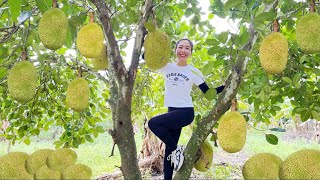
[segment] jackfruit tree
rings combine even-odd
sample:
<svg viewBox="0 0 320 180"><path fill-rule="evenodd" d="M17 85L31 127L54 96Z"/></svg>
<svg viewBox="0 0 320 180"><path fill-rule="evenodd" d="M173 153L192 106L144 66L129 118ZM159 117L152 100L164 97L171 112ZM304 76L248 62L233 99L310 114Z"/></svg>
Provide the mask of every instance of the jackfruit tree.
<svg viewBox="0 0 320 180"><path fill-rule="evenodd" d="M223 93L208 95L208 99L195 88L193 95L195 109L198 114L195 128L186 148L186 159L180 171L176 173L175 179L189 179L199 147L216 127L221 116L229 110L232 99L237 98L240 103L248 105L239 109L240 114L244 112L251 118L246 122L254 125L258 122L269 124L272 118L278 120L284 117L291 117L298 114L303 122L309 119L320 119L320 84L319 79L320 54L313 51L318 44L312 46L309 36L298 36L298 26L305 35L317 33L308 31L308 22L302 17L310 13L320 13L319 3L312 1L305 2L269 0L265 1L241 0L212 0L206 9L201 8L199 0L166 1L162 0L138 0L118 1L90 0L86 1L64 0L2 0L0 7L0 119L9 121L10 125L4 136L13 145L18 142L31 143L31 138L53 127L60 127L62 131L58 140L54 143L56 147L81 147L83 143L91 142L101 133L109 133L114 142L105 142L115 144L119 149L121 160L121 170L125 179L142 179L137 157L138 153L133 129L135 124L142 129L144 120L166 111L163 107L163 98L164 86L163 79L148 66L142 55L148 50L143 47L147 35L146 22L153 24L167 35L170 40L171 53L169 61L175 62L173 51L177 40L184 37L190 38L196 44L189 63L200 69L210 87L215 87L225 84ZM286 65L281 64L281 72L270 74L264 69L265 63L260 62L259 49L264 39L274 32L281 33L288 43L288 53ZM27 87L28 94L22 89L22 97L30 97L22 102L15 98L10 83L17 84L16 91L29 80L27 74L34 73L33 68L15 78L9 78L16 64L21 63L24 50L27 54L26 64L32 64L36 71L37 77L36 83ZM86 94L80 111L72 109L69 103L73 103L77 100L67 101L68 84L78 77L84 78L89 86L86 90ZM47 20L47 26L39 26L45 13L57 7L67 18L67 33L64 41L65 23L62 17ZM232 22L236 22L235 30L221 30L222 25L216 25L211 21L218 17L227 18ZM92 60L99 59L106 49L107 65L100 72ZM282 42L270 47L270 57L286 48ZM274 31L274 19L280 24L278 30ZM266 60L266 67L273 67L273 63ZM283 110L282 106L289 106L288 111ZM46 45L47 40L55 45ZM43 32L55 31L51 35ZM31 87L34 95L30 98ZM305 45L311 50L305 50Z"/></svg>

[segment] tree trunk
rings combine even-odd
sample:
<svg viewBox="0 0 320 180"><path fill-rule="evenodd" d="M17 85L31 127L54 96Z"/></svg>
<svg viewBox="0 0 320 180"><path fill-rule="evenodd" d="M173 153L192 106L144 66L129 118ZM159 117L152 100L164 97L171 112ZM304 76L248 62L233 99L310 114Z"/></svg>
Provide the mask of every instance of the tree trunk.
<svg viewBox="0 0 320 180"><path fill-rule="evenodd" d="M109 56L109 66L108 70L109 74L110 96L109 102L112 112L113 128L110 132L115 143L119 149L121 160L121 165L120 169L122 172L124 179L133 179L138 180L142 179L138 163L136 145L134 137L133 126L131 116L132 92L142 47L145 34L144 24L147 20L151 11L152 0L145 0L145 7L141 9L142 14L137 28L135 33L136 33L134 48L130 67L128 71L126 69L124 65L123 60L120 54L120 50L111 25L109 11L105 1L103 0L90 0L96 6L106 39L107 43L107 48Z"/></svg>

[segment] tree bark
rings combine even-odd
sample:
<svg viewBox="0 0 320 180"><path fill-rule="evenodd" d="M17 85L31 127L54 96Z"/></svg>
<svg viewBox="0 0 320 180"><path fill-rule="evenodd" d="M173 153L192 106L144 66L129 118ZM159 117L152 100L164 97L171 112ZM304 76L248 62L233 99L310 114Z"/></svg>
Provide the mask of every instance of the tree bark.
<svg viewBox="0 0 320 180"><path fill-rule="evenodd" d="M90 0L96 6L107 42L110 65L108 70L110 77L109 81L111 98L110 96L109 103L112 111L113 129L111 132L113 139L117 145L121 156L121 165L120 169L122 172L124 179L133 179L137 180L142 179L138 163L136 146L133 129L131 114L132 95L135 76L140 55L145 31L143 24L147 19L151 10L152 0L146 0L138 27L136 31L137 35L135 39L134 50L132 60L133 63L128 72L124 65L123 60L120 54L120 50L111 25L109 12L104 0Z"/></svg>
<svg viewBox="0 0 320 180"><path fill-rule="evenodd" d="M209 113L208 115L201 120L192 136L187 145L185 152L185 158L184 163L181 168L174 177L175 180L189 179L193 168L194 163L196 159L198 148L201 144L207 137L211 131L213 127L220 117L230 108L231 102L235 97L237 93L238 88L245 73L247 63L249 58L243 55L239 51L237 61L235 65L233 66L232 71L227 80L225 88L219 97L213 109ZM250 39L246 45L241 49L248 52L250 51L257 38L257 34L255 33L252 24L249 29L250 35Z"/></svg>

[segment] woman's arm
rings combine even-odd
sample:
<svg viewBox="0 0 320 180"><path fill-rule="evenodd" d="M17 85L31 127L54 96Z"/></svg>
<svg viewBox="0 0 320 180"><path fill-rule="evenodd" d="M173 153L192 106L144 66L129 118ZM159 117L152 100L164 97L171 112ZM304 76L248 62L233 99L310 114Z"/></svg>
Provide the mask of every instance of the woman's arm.
<svg viewBox="0 0 320 180"><path fill-rule="evenodd" d="M209 88L207 84L206 83L205 81L204 83L203 83L198 86L204 94L209 90ZM217 92L217 94L223 91L223 90L225 86L221 85L223 86L220 86L216 88L215 88Z"/></svg>

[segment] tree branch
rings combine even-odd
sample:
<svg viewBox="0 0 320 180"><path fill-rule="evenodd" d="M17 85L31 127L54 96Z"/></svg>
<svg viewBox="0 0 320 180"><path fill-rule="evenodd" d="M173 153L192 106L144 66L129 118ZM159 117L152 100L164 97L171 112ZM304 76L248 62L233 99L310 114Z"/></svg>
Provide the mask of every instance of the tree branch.
<svg viewBox="0 0 320 180"><path fill-rule="evenodd" d="M138 27L136 30L136 36L133 49L132 55L131 64L129 68L129 74L131 79L134 80L136 72L138 67L140 54L141 54L141 50L143 45L145 34L146 36L146 30L144 26L144 24L148 19L152 11L152 0L146 0L145 3L144 13L142 16L142 17L139 22Z"/></svg>

